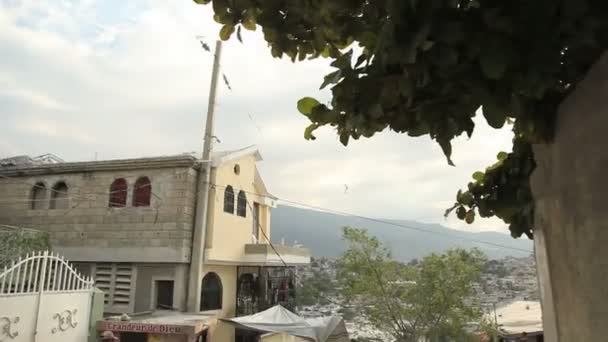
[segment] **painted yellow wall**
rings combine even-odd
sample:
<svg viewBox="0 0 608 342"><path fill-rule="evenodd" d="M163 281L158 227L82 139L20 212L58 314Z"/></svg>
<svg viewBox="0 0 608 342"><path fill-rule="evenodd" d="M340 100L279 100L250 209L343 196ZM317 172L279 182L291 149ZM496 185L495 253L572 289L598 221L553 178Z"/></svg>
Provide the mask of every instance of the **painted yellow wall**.
<svg viewBox="0 0 608 342"><path fill-rule="evenodd" d="M220 278L222 285L222 308L217 315L218 318L225 318L234 317L236 309L237 273L237 267L233 266L205 265L203 267L203 276L210 272L215 272ZM212 342L217 341L234 341L234 328L230 325L221 322L221 321L217 320L210 324L208 335L208 340Z"/></svg>
<svg viewBox="0 0 608 342"><path fill-rule="evenodd" d="M245 156L232 162L227 162L214 169L211 175L212 181L216 186L211 189L206 248L207 257L208 261L238 262L244 260L244 245L252 243L252 235L253 221L252 208L255 202L260 204L260 222L263 230L269 237L270 213L270 207L263 204L264 198L257 195L261 187L255 185L256 162L254 156ZM227 185L232 186L235 194L235 210L233 214L224 212L224 192ZM240 190L244 190L248 201L246 211L246 217L236 216L238 194ZM238 175L233 171L236 164L241 168ZM266 243L264 235L260 233L260 243Z"/></svg>

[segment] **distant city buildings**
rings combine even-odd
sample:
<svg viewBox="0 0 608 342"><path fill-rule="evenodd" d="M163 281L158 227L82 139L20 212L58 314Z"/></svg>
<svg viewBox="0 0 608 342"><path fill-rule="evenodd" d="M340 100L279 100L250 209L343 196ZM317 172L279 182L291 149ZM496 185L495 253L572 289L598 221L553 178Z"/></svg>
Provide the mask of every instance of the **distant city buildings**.
<svg viewBox="0 0 608 342"><path fill-rule="evenodd" d="M472 299L481 306L484 311L492 313L495 308L503 308L515 302L529 301L531 303L538 303L539 295L535 261L531 255L524 257L507 257L496 260L489 260L484 267L481 282L473 285L475 293ZM351 318L344 314L344 305L336 305L342 301L339 295L329 295L332 303L301 306L300 314L308 317L335 314L343 314L351 338L372 339L378 339L384 341L390 340L390 336L384 332L378 330L363 317L355 313ZM309 265L298 266L298 272L302 280L324 277L330 278L335 287L338 286L336 278L336 263L335 259L323 257L313 257ZM504 341L510 341L508 333L504 332ZM505 311L510 312L517 309L511 306L512 311Z"/></svg>

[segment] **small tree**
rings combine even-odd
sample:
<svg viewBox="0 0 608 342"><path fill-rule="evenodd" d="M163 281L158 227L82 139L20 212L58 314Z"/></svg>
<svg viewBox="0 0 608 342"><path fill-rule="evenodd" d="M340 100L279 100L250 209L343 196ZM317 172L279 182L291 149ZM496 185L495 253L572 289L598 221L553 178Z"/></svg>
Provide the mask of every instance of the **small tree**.
<svg viewBox="0 0 608 342"><path fill-rule="evenodd" d="M21 256L31 253L50 249L49 237L48 233L31 229L17 228L19 227L2 226L0 229L0 267L9 265L11 261L16 260Z"/></svg>
<svg viewBox="0 0 608 342"><path fill-rule="evenodd" d="M391 333L397 341L434 341L441 338L453 338L461 340L466 335L465 328L470 322L479 322L481 315L479 307L472 302L473 284L480 280L481 270L485 257L479 250L452 249L443 254L432 254L422 259L415 268L393 260L389 251L374 237L370 237L365 230L345 227L342 235L350 244L349 248L338 260L338 277L341 283L344 297L350 302L360 307L361 311L377 328Z"/></svg>

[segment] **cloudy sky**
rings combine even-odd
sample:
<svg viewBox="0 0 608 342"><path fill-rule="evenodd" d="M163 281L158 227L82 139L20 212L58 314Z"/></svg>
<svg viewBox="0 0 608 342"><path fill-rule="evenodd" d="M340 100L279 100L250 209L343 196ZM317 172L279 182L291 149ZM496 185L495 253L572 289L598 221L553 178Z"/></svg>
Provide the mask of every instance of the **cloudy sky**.
<svg viewBox="0 0 608 342"><path fill-rule="evenodd" d="M194 36L201 35L212 46L220 27L212 20L210 8L185 0L130 0L30 1L0 0L0 110L3 132L0 136L0 157L22 154L37 155L51 152L69 161L118 158L200 152L212 60L211 54L203 50ZM453 201L457 189L466 185L472 173L492 163L498 151L510 149L510 129L494 130L478 119L473 139L460 138L455 142L453 159L457 166L449 168L438 146L427 137L411 138L386 131L368 140L352 141L347 148L341 146L331 128L320 130L314 142L303 140L303 133L308 121L297 113L295 103L304 95L328 100L330 93L318 90L323 75L331 71L326 60L296 63L272 58L260 32L243 32L243 44L234 39L224 44L221 65L232 87L220 86L216 114L216 134L221 141L216 149L231 149L253 144L258 145L265 159L259 167L270 190L279 197L324 207L377 217L436 222L460 229L507 231L506 226L497 220L480 220L472 226L464 225L454 218L444 219L442 213Z"/></svg>

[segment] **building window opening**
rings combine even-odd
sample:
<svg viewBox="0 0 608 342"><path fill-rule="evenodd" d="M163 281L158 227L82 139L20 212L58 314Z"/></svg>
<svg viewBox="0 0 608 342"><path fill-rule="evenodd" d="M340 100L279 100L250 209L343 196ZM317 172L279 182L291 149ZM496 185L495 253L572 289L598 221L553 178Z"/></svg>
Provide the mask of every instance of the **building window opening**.
<svg viewBox="0 0 608 342"><path fill-rule="evenodd" d="M216 273L211 272L206 274L202 281L200 309L200 311L213 310L217 310L222 308L222 286L221 281L219 277Z"/></svg>
<svg viewBox="0 0 608 342"><path fill-rule="evenodd" d="M41 209L45 209L47 190L46 186L43 182L39 182L34 185L32 189L31 200L31 204L30 208L36 210Z"/></svg>
<svg viewBox="0 0 608 342"><path fill-rule="evenodd" d="M241 190L238 194L237 205L237 215L242 217L246 217L247 207L247 200L245 192Z"/></svg>
<svg viewBox="0 0 608 342"><path fill-rule="evenodd" d="M62 181L55 183L52 189L50 204L50 209L68 209L68 187L66 183Z"/></svg>
<svg viewBox="0 0 608 342"><path fill-rule="evenodd" d="M232 186L228 185L225 190L224 193L224 212L233 214L234 212L234 202L235 198L234 193Z"/></svg>
<svg viewBox="0 0 608 342"><path fill-rule="evenodd" d="M109 207L126 207L128 186L127 182L124 178L121 178L114 180L110 187Z"/></svg>
<svg viewBox="0 0 608 342"><path fill-rule="evenodd" d="M133 207L146 207L150 206L151 196L152 191L151 190L151 183L148 177L143 177L137 178L137 180L134 186L133 195Z"/></svg>
<svg viewBox="0 0 608 342"><path fill-rule="evenodd" d="M156 309L161 309L170 310L174 309L173 304L174 281L170 280L160 280L156 282Z"/></svg>

